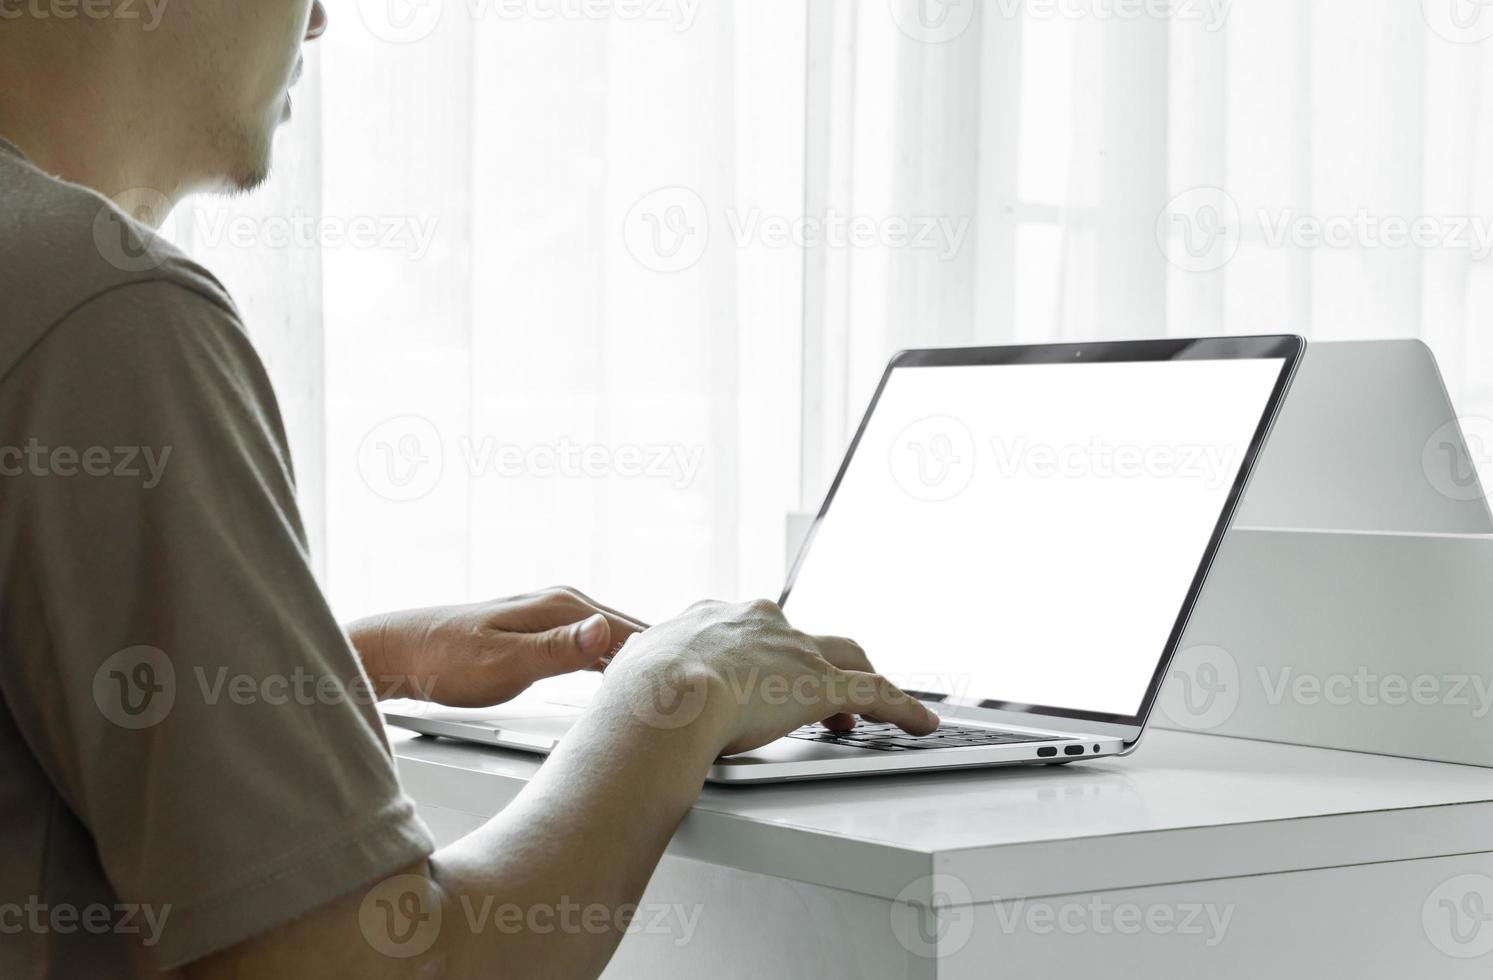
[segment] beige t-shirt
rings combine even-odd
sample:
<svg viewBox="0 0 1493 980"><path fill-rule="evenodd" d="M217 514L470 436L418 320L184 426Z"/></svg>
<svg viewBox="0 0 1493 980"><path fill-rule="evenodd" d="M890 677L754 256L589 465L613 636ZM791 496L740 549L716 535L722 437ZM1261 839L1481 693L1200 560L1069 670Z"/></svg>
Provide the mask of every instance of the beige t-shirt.
<svg viewBox="0 0 1493 980"><path fill-rule="evenodd" d="M0 140L0 977L99 978L167 971L276 926L429 855L433 844L401 788L360 665L311 574L282 424L273 392L230 299L212 276L91 191L46 176Z"/></svg>

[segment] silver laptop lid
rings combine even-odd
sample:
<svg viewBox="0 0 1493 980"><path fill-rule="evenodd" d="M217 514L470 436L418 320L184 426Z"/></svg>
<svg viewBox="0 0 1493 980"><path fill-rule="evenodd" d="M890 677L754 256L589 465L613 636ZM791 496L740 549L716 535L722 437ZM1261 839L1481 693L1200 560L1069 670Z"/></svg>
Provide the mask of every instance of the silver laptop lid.
<svg viewBox="0 0 1493 980"><path fill-rule="evenodd" d="M1097 734L1138 735L1305 345L1299 337L1260 337L903 352L888 367L784 588L782 600L796 626L814 632L850 635L863 643L881 671L923 698L1036 727L1080 726Z"/></svg>

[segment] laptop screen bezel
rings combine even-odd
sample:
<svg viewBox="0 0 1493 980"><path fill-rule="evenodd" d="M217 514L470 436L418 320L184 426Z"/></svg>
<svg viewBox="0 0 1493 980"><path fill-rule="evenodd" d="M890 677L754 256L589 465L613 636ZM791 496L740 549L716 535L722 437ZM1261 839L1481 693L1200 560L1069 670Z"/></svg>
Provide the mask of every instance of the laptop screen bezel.
<svg viewBox="0 0 1493 980"><path fill-rule="evenodd" d="M893 373L901 368L1058 364L1081 366L1100 363L1259 359L1282 361L1281 368L1202 557L1136 713L1128 715L983 698L973 706L994 711L1143 728L1152 709L1223 540L1233 520L1303 354L1307 341L1295 335L1257 336L963 348L906 349L890 359L786 580L779 603L792 618L787 604L800 571L849 468L856 451ZM941 702L949 696L944 692L907 691L922 701Z"/></svg>

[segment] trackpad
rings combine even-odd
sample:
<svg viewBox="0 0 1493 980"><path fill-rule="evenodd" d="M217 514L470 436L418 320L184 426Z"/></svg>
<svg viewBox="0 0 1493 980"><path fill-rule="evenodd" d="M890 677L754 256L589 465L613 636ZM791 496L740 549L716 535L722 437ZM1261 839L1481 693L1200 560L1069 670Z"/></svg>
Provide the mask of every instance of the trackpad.
<svg viewBox="0 0 1493 980"><path fill-rule="evenodd" d="M573 709L566 709L566 714L562 716L541 716L522 718L503 717L489 719L492 725L499 733L499 737L505 734L521 735L526 742L539 738L546 738L557 743L573 726L579 717Z"/></svg>
<svg viewBox="0 0 1493 980"><path fill-rule="evenodd" d="M529 748L550 748L571 729L582 713L577 708L533 699L522 699L505 705L478 709L465 709L425 706L418 716L427 721L453 723L493 732L498 742L508 741L517 746Z"/></svg>

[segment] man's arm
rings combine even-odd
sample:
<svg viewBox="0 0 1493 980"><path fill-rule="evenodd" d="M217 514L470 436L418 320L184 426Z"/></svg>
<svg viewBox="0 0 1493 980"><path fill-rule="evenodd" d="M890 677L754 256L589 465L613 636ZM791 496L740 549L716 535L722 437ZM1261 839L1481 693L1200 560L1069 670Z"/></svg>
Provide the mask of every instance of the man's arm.
<svg viewBox="0 0 1493 980"><path fill-rule="evenodd" d="M187 968L192 980L353 976L368 978L533 976L570 978L598 975L623 935L616 927L619 911L637 901L676 826L693 801L722 738L713 722L670 731L648 728L613 697L604 697L560 746L518 798L480 830L377 886L348 896L281 929ZM604 908L599 927L566 933L557 925L562 903L583 909ZM557 926L548 935L529 931L538 916Z"/></svg>
<svg viewBox="0 0 1493 980"><path fill-rule="evenodd" d="M927 733L938 719L867 669L864 654L849 641L805 636L791 629L770 602L745 606L702 605L638 638L618 657L596 702L514 802L479 830L383 883L344 898L276 931L188 967L192 980L265 977L282 980L344 974L371 978L531 976L580 977L599 975L623 934L628 906L637 901L674 830L697 794L706 771L719 752L756 748L798 726L844 712L867 714ZM786 703L759 696L766 677L797 694Z"/></svg>

